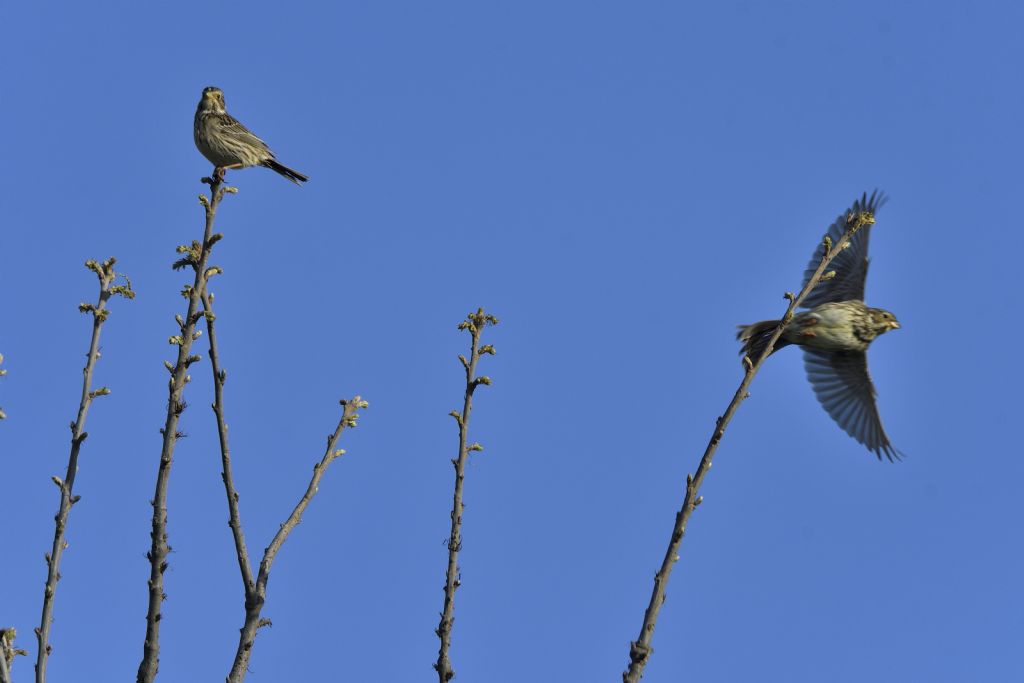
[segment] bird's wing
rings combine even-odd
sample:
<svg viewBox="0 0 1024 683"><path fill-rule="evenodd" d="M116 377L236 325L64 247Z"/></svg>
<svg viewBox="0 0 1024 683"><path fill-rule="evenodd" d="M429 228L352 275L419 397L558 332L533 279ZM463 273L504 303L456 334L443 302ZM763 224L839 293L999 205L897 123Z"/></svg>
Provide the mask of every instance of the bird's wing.
<svg viewBox="0 0 1024 683"><path fill-rule="evenodd" d="M250 147L256 147L265 151L268 155L273 156L269 148L263 140L259 138L245 127L242 123L230 115L226 113L214 119L214 125L219 126L219 132L226 137L234 140Z"/></svg>
<svg viewBox="0 0 1024 683"><path fill-rule="evenodd" d="M901 458L901 454L892 445L882 425L875 399L875 390L868 371L866 354L859 352L827 352L804 347L805 368L814 391L820 403L841 428L881 459L883 454L891 461Z"/></svg>
<svg viewBox="0 0 1024 683"><path fill-rule="evenodd" d="M836 274L833 278L820 282L803 301L802 306L812 308L824 303L852 300L863 300L868 263L868 249L871 225L867 225L860 229L851 239L848 247L837 255L830 263L826 270L834 270ZM827 233L834 245L846 231L846 221L849 214L864 211L876 212L886 202L887 197L876 189L870 197L865 193L861 198L855 201L850 209L839 216L829 229ZM805 272L804 285L809 281L825 254L825 245L820 243Z"/></svg>

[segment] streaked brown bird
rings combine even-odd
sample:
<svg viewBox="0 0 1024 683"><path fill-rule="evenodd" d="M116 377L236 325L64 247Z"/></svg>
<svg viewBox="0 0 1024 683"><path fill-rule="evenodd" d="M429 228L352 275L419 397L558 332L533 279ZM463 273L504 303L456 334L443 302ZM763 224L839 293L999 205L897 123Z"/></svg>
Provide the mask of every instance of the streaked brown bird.
<svg viewBox="0 0 1024 683"><path fill-rule="evenodd" d="M796 315L785 328L773 351L795 343L803 348L807 374L819 402L842 429L881 459L883 453L890 461L901 458L901 453L894 448L881 422L875 399L876 392L868 370L866 352L871 343L879 336L901 326L891 312L866 306L863 300L868 266L868 247L872 223L859 229L850 240L848 247L834 258L827 269L835 271L835 276L819 283L801 304L810 310ZM740 327L737 337L743 344L741 352L757 360L780 322L774 319ZM834 244L845 234L848 215L867 211L873 215L888 199L876 189L869 198L866 193L831 225L828 234ZM825 253L823 244L818 248L805 272L805 285L818 267Z"/></svg>
<svg viewBox="0 0 1024 683"><path fill-rule="evenodd" d="M277 162L273 153L264 141L256 136L237 120L227 113L222 89L207 86L203 91L194 119L194 140L198 149L215 167L216 174L222 177L225 170L259 166L267 167L297 184L308 181L308 177Z"/></svg>

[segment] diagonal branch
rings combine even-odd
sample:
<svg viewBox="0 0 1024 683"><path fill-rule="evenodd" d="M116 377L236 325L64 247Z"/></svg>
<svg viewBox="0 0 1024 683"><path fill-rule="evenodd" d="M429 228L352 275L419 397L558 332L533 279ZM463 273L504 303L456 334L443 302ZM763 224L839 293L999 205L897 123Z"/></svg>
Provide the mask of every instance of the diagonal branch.
<svg viewBox="0 0 1024 683"><path fill-rule="evenodd" d="M73 488L78 469L78 458L82 444L88 436L85 427L88 412L94 399L110 393L106 386L93 391L92 386L94 368L100 356L99 345L101 329L109 314L107 303L112 296L119 295L132 300L136 294L132 291L130 281L125 277L125 285L113 285L118 275L114 269L115 258L111 257L101 264L93 260L86 261L86 267L97 275L99 282L99 292L96 304L80 304L79 310L93 316L91 339L83 374L82 390L76 420L70 424L72 433L69 459L64 479L54 476L53 480L60 490L60 504L55 520L55 532L51 551L44 556L49 570L45 587L40 626L35 629L38 645L35 675L36 683L43 683L46 678L47 659L52 649L49 640L52 623L53 606L57 584L61 577L59 569L63 553L68 546L65 537L66 524L72 507L81 497L73 494Z"/></svg>
<svg viewBox="0 0 1024 683"><path fill-rule="evenodd" d="M223 389L228 374L221 368L217 341L215 323L216 317L213 311L213 294L204 290L202 297L208 337L210 361L213 375L215 399L212 408L216 417L222 464L222 479L225 486L229 511L229 526L232 532L245 594L248 595L254 588L254 580L240 517L238 502L239 496L234 486L227 426L224 412Z"/></svg>
<svg viewBox="0 0 1024 683"><path fill-rule="evenodd" d="M178 346L177 360L173 366L168 362L164 362L171 375L165 425L161 430L162 444L154 498L151 502L153 509L150 552L146 553L151 565L148 586L147 623L143 657L137 675L137 683L152 683L157 674L159 662L159 630L162 616L160 606L165 597L163 590L163 576L168 565L167 558L171 549L167 541L167 494L174 451L178 438L183 436L177 429L180 417L186 406L183 396L185 386L191 379L188 373L189 366L201 358L191 354L192 343L202 332L196 330L201 297L205 290L208 277L207 262L213 246L222 236L212 232L217 209L225 192L236 192L235 188L225 187L219 173L202 181L210 186L210 197L200 195L200 202L205 208L205 228L202 244L194 241L191 246L180 246L177 251L184 255L174 265L175 269L189 267L195 271L194 284L183 288L182 295L188 300L187 317L176 316L181 334L170 337L169 343Z"/></svg>
<svg viewBox="0 0 1024 683"><path fill-rule="evenodd" d="M655 577L654 586L637 641L631 642L629 669L623 673L623 683L639 683L652 651L651 642L659 612L666 598L666 588L674 563L679 559L678 554L688 520L693 511L704 500L698 494L724 432L740 404L746 399L749 386L793 317L797 308L824 277L827 266L848 244L853 235L863 227L874 223L874 215L868 212L847 215L846 231L834 246L827 235L824 240L825 252L817 268L798 295L786 292L790 304L759 358L744 357L745 375L723 415L717 418L716 425L696 472L687 476L686 490L682 506L676 515L673 531L661 566Z"/></svg>
<svg viewBox="0 0 1024 683"><path fill-rule="evenodd" d="M470 313L465 321L459 324L459 329L469 330L471 334L471 352L469 361L461 354L459 358L465 370L466 384L462 414L454 410L450 414L459 424L459 454L457 459L452 460L455 470L455 479L450 536L447 543L448 551L444 605L439 625L435 631L441 642L437 662L433 665L438 674L440 683L446 683L456 676L449 657L451 637L454 621L454 605L455 591L460 585L458 554L462 547L461 526L463 510L463 487L465 466L470 452L482 450L480 443L467 444L469 420L472 407L472 398L477 386L492 384L488 376L475 377L476 365L482 354L495 354L494 346L489 345L479 346L480 338L485 326L499 324L494 316L485 314L483 307L475 313Z"/></svg>
<svg viewBox="0 0 1024 683"><path fill-rule="evenodd" d="M369 403L357 396L349 400L341 400L343 414L333 433L328 435L325 453L319 462L313 466L313 474L305 492L265 550L254 586L246 584L245 618L232 668L227 679L228 683L239 683L244 680L258 628L272 624L269 619L261 619L261 611L265 603L267 585L271 568L277 554L295 527L300 523L302 515L318 491L319 482L329 466L334 460L344 454L344 450L336 449L337 443L345 427L356 428L359 415L358 410L367 408ZM218 412L218 426L222 421ZM239 549L240 554L245 549Z"/></svg>

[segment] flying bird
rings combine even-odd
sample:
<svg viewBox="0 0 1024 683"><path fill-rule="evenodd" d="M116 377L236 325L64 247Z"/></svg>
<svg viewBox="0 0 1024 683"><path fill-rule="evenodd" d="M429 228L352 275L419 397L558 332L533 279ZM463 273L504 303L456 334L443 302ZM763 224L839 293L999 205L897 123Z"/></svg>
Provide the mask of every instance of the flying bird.
<svg viewBox="0 0 1024 683"><path fill-rule="evenodd" d="M836 271L834 277L820 282L803 301L802 306L811 309L797 314L785 328L773 352L791 344L802 347L808 377L819 402L838 425L880 459L884 454L891 462L902 455L894 448L882 424L876 402L876 392L868 370L866 351L878 336L901 327L895 316L887 310L869 307L864 304L865 283L868 267L868 247L872 222L860 228L849 241L848 246L833 259L827 269ZM743 344L741 352L756 361L781 321L771 320L740 327L737 337ZM874 215L888 198L877 190L869 197L866 193L830 226L828 234L834 245L846 231L848 216L867 211ZM820 244L805 272L804 285L810 280L825 254L825 244Z"/></svg>
<svg viewBox="0 0 1024 683"><path fill-rule="evenodd" d="M227 112L222 89L207 86L203 91L194 119L194 140L198 149L215 167L217 176L222 177L225 170L259 166L267 167L297 184L308 181L308 177L279 163L266 143L251 132Z"/></svg>

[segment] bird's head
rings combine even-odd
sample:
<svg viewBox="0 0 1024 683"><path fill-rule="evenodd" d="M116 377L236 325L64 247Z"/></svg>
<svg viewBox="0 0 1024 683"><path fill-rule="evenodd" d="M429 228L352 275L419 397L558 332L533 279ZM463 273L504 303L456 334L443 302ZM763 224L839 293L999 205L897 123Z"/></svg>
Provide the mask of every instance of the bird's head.
<svg viewBox="0 0 1024 683"><path fill-rule="evenodd" d="M874 308L870 310L870 314L872 327L879 335L890 330L897 329L901 327L894 314L886 310Z"/></svg>
<svg viewBox="0 0 1024 683"><path fill-rule="evenodd" d="M204 88L198 107L199 111L207 111L219 113L226 113L223 91L219 88L213 86Z"/></svg>

